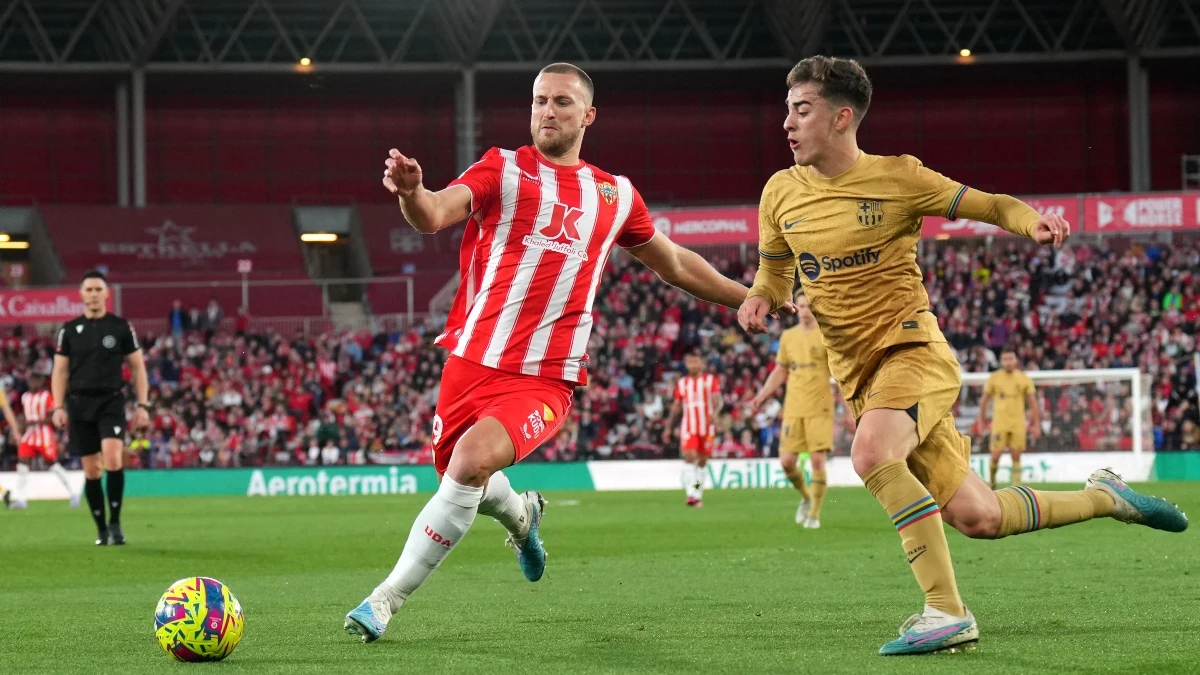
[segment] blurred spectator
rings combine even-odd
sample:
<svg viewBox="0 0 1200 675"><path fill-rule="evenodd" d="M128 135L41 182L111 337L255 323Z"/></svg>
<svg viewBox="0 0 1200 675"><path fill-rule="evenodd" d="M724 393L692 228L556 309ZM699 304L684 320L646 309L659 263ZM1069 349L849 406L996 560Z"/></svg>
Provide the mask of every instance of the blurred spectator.
<svg viewBox="0 0 1200 675"><path fill-rule="evenodd" d="M191 329L191 324L189 315L183 308L181 300L175 299L168 314L167 327L177 342L181 341L185 333Z"/></svg>
<svg viewBox="0 0 1200 675"><path fill-rule="evenodd" d="M224 316L223 310L215 297L210 299L205 311L203 319L203 324L206 338L206 342L210 340L215 332L220 329Z"/></svg>

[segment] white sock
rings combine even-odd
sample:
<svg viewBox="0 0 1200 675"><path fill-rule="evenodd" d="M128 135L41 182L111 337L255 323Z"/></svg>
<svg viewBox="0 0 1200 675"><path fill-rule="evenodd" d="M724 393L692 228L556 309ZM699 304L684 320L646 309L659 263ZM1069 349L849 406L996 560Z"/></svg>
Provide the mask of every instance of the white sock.
<svg viewBox="0 0 1200 675"><path fill-rule="evenodd" d="M66 489L69 495L74 496L75 494L70 484L68 475L64 467L60 463L56 462L50 466L50 470L60 481Z"/></svg>
<svg viewBox="0 0 1200 675"><path fill-rule="evenodd" d="M393 570L371 596L384 596L390 600L393 611L399 609L410 595L419 587L450 553L469 529L475 517L485 488L460 485L448 476L444 476L438 491L422 510L415 521L401 555Z"/></svg>
<svg viewBox="0 0 1200 675"><path fill-rule="evenodd" d="M484 490L478 509L478 515L493 516L520 544L528 534L530 523L526 501L512 489L510 481L503 472L499 471L492 475Z"/></svg>
<svg viewBox="0 0 1200 675"><path fill-rule="evenodd" d="M693 485L694 492L696 499L700 500L702 498L704 487L704 483L706 479L706 468L696 465L694 469L694 475L695 479Z"/></svg>
<svg viewBox="0 0 1200 675"><path fill-rule="evenodd" d="M681 474L681 482L686 495L689 499L694 497L694 491L695 475L694 473L695 465L685 462Z"/></svg>
<svg viewBox="0 0 1200 675"><path fill-rule="evenodd" d="M16 488L14 491L14 496L16 500L22 502L26 500L27 488L27 484L30 470L28 465L22 463L18 463L17 468L17 479Z"/></svg>

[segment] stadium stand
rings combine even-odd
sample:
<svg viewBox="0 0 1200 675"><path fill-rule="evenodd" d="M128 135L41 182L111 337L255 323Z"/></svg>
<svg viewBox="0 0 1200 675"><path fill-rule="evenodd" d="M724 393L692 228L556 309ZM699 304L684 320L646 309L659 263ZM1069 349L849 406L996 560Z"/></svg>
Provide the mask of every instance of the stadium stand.
<svg viewBox="0 0 1200 675"><path fill-rule="evenodd" d="M390 332L348 331L315 335L219 331L207 340L203 330L189 330L180 341L170 335L148 334L146 340L156 414L152 432L132 445L135 466L160 467L343 463L429 463L429 434L443 354L431 345L439 324L433 319L410 329ZM1194 401L1195 373L1191 358L1200 322L1200 239L1170 245L1134 242L1072 246L1058 253L1013 242L991 247L931 246L925 253L926 284L947 335L969 371L994 369L1000 348L1012 345L1031 369L1100 368L1138 365L1151 376L1155 446L1159 451L1196 447L1200 417ZM678 451L659 442L672 379L686 350L698 346L724 381L726 411L718 422L718 456L772 455L779 421L768 414L748 416L742 402L772 367L778 332L751 338L737 328L733 311L702 305L663 283L626 255L614 259L596 302L598 320L590 351L590 386L577 391L574 415L558 437L535 452L533 461L669 457ZM1042 391L1052 430L1036 448L1042 451L1129 448L1125 411L1118 397L1082 396L1066 387ZM5 386L17 398L30 372L48 372L53 347L48 339L11 335L2 342ZM725 275L749 281L754 269L736 251L710 253ZM848 438L840 432L837 453L848 453Z"/></svg>

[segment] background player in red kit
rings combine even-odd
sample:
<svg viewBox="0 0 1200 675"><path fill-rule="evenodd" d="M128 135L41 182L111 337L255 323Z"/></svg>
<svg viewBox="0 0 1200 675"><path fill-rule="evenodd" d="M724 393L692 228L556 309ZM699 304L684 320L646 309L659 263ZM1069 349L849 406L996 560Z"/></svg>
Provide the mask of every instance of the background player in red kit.
<svg viewBox="0 0 1200 675"><path fill-rule="evenodd" d="M592 81L582 70L568 63L544 67L534 82L531 122L532 145L513 150L493 148L443 191L431 192L422 185L422 170L416 161L392 149L384 171L383 185L398 197L405 217L417 230L428 234L467 220L460 257L461 284L438 344L448 350L433 429L435 465L442 478L440 488L417 517L394 571L345 619L345 630L367 642L380 638L392 616L466 534L477 513L492 516L506 528L525 578L537 582L545 568L545 552L538 532L544 501L536 491L518 495L501 469L520 460L557 433L570 411L574 387L586 384L586 350L593 320L591 309L603 269L614 245L626 249L665 281L703 300L738 308L748 289L722 275L696 254L677 246L653 227L648 210L629 180L606 172L578 159L585 129L596 121Z"/></svg>
<svg viewBox="0 0 1200 675"><path fill-rule="evenodd" d="M715 375L705 372L705 361L699 352L693 351L684 356L687 374L677 381L674 393L674 401L664 432L664 444L669 441L675 418L682 414L680 421L680 449L684 464L681 480L684 486L687 506L701 507L707 460L711 457L715 433L714 418L722 406L719 383Z"/></svg>
<svg viewBox="0 0 1200 675"><path fill-rule="evenodd" d="M50 417L55 407L53 397L46 385L46 377L34 373L29 379L29 389L20 396L21 409L25 424L25 429L18 446L18 477L11 508L25 508L27 504L27 484L31 461L39 455L50 471L55 474L70 495L70 506L77 507L80 502L80 494L71 488L66 469L58 462L57 439Z"/></svg>

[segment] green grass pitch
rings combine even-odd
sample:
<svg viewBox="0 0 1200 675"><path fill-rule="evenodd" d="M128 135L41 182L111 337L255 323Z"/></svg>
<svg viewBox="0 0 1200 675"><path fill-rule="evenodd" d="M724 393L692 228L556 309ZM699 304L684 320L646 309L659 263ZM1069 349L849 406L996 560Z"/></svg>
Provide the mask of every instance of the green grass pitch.
<svg viewBox="0 0 1200 675"><path fill-rule="evenodd" d="M496 522L481 517L464 541L393 621L382 641L366 646L342 632L342 619L390 570L425 496L129 499L123 516L129 546L98 548L88 514L59 503L34 503L28 511L0 513L0 673L156 673L199 670L226 673L750 673L1196 673L1200 657L1200 549L1195 530L1170 535L1106 520L995 541L973 541L949 532L960 585L982 628L979 650L970 654L884 659L875 652L923 602L894 533L879 505L863 489L831 489L820 531L794 526L795 494L785 490L708 491L702 511L684 508L682 493L551 493L543 531L550 557L546 576L537 584L525 582ZM152 616L158 598L171 582L188 575L210 575L228 584L245 607L246 633L235 654L219 664L178 664L161 652L153 637ZM1194 484L1162 482L1149 490L1200 514L1200 489Z"/></svg>

